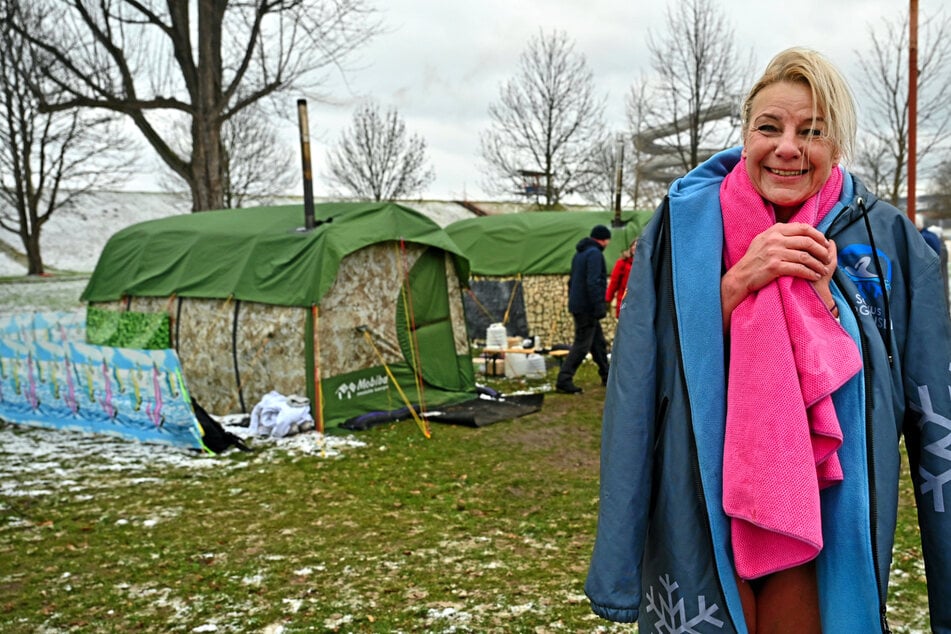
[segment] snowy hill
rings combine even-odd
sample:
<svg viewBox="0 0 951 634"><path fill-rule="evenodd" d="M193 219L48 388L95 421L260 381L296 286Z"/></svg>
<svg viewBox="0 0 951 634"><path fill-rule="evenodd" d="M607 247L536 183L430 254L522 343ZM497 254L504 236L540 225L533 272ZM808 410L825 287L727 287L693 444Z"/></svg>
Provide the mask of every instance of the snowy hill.
<svg viewBox="0 0 951 634"><path fill-rule="evenodd" d="M45 266L55 269L88 272L93 270L103 246L111 235L120 229L135 223L181 213L188 213L191 208L190 200L184 194L128 192L93 192L83 197L80 203L68 209L59 209L41 229L41 250ZM0 276L26 275L26 267L4 253L0 255ZM17 236L5 231L0 233L0 239L18 253L23 253L24 249Z"/></svg>

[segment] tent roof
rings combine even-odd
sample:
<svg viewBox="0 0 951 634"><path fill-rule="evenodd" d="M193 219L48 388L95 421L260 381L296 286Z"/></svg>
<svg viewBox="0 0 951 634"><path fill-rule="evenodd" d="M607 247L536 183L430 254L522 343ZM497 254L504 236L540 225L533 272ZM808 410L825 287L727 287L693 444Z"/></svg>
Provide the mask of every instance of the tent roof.
<svg viewBox="0 0 951 634"><path fill-rule="evenodd" d="M174 216L135 224L114 234L107 242L81 299L88 302L111 301L126 296L172 296L237 299L278 305L309 306L318 304L337 276L339 262L347 255L372 244L400 240L433 246L454 254L460 280L468 279L468 262L457 247L436 223L411 208L390 203L327 203L315 205L316 228L305 232L303 204L213 211Z"/></svg>
<svg viewBox="0 0 951 634"><path fill-rule="evenodd" d="M613 237L604 254L607 261L613 263L624 249L638 236L653 212L622 211L623 227L611 227L616 214L612 211L539 211L494 215L461 220L446 226L446 231L468 258L472 273L481 275L550 274L568 274L578 242L590 233L592 227L600 223L611 228Z"/></svg>

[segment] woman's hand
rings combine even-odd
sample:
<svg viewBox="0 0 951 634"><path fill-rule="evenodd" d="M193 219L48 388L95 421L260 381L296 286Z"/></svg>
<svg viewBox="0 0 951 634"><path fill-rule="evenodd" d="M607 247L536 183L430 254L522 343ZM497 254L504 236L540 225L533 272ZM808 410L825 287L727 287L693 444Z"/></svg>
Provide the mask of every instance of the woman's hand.
<svg viewBox="0 0 951 634"><path fill-rule="evenodd" d="M828 240L829 259L826 264L827 269L826 273L821 276L820 279L812 283L820 298L827 307L833 307L835 304L830 287L831 280L836 268L837 260L837 246L834 241Z"/></svg>
<svg viewBox="0 0 951 634"><path fill-rule="evenodd" d="M746 297L779 277L799 277L812 283L828 306L832 301L829 283L835 269L836 251L834 243L812 226L802 223L777 223L754 238L744 256L729 269L721 279L721 296L724 330L728 330L731 313Z"/></svg>

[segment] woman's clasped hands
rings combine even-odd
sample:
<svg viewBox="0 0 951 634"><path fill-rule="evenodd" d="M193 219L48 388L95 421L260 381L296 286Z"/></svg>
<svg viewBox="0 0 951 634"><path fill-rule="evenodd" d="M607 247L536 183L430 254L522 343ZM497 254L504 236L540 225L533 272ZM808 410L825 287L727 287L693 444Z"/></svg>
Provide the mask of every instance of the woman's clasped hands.
<svg viewBox="0 0 951 634"><path fill-rule="evenodd" d="M721 279L721 297L723 309L724 330L728 329L731 313L745 298L778 278L787 276L805 279L811 283L826 306L833 306L833 301L829 285L836 266L837 252L835 242L827 238L815 228L805 223L776 223L753 239L743 257L731 267Z"/></svg>

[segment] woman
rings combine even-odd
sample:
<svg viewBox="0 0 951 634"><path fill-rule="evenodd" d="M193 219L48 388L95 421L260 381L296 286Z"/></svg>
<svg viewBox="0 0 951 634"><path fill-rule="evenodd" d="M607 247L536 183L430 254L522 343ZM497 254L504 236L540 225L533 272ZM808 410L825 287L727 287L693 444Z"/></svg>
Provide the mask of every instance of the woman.
<svg viewBox="0 0 951 634"><path fill-rule="evenodd" d="M620 257L616 261L609 279L605 300L608 305L616 298L615 307L616 317L619 317L621 308L626 292L628 280L636 244L636 240L626 249L622 250Z"/></svg>
<svg viewBox="0 0 951 634"><path fill-rule="evenodd" d="M951 400L948 369L951 362L951 330L936 257L901 211L878 199L837 163L849 156L855 137L855 108L846 82L830 63L812 50L790 49L776 56L743 102L743 147L721 152L676 182L641 238L629 285L641 308L620 315L604 412L598 533L585 590L597 615L619 622L639 621L639 631L850 633L887 631L885 603L897 511L900 436L903 432L913 475L929 590L931 625L934 632L951 632L951 503L945 504L944 482L951 479Z"/></svg>

